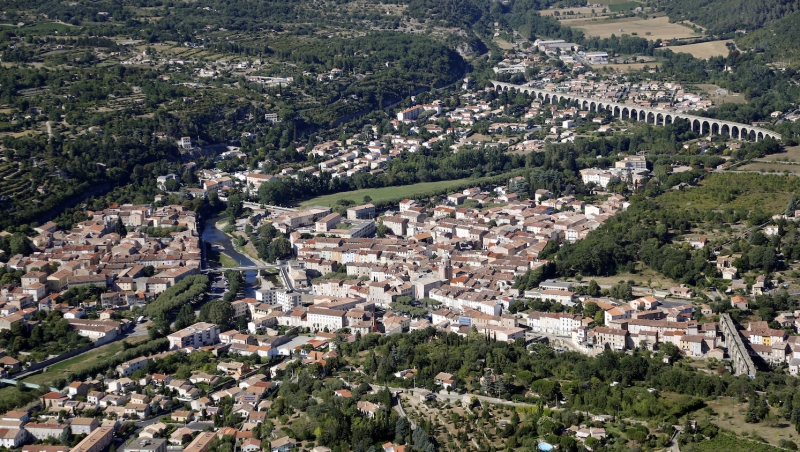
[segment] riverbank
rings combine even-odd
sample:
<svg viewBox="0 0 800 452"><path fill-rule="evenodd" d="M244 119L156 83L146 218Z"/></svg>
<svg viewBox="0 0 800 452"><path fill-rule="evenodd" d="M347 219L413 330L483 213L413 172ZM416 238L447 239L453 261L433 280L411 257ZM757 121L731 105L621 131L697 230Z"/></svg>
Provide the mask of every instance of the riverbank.
<svg viewBox="0 0 800 452"><path fill-rule="evenodd" d="M230 239L231 244L236 251L244 255L257 265L262 266L267 265L267 263L258 258L256 249L243 232L235 231L231 234L225 232L224 228L228 225L227 219L214 223L214 227L217 229ZM234 239L239 236L243 237L247 242L244 247L236 246ZM235 260L231 258L235 265Z"/></svg>
<svg viewBox="0 0 800 452"><path fill-rule="evenodd" d="M220 267L227 268L232 268L238 266L237 262L231 257L227 254L214 249L211 246L208 250L208 261L217 263Z"/></svg>

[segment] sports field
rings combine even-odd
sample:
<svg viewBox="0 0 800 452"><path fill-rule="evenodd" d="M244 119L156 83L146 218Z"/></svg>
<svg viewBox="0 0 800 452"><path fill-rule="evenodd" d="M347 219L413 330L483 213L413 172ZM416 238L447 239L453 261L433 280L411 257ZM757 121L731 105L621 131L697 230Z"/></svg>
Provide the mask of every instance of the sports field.
<svg viewBox="0 0 800 452"><path fill-rule="evenodd" d="M601 38L607 38L613 35L620 36L624 34L635 35L649 39L658 40L694 37L698 36L693 30L680 24L670 23L668 17L664 16L653 19L629 18L614 20L596 20L588 19L564 20L560 23L582 31L588 36L597 36Z"/></svg>

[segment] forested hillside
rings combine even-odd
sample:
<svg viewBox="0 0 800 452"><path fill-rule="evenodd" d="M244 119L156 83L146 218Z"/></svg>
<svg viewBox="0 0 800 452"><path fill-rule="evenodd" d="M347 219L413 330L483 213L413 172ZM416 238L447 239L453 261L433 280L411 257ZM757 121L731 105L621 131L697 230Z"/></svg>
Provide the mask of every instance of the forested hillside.
<svg viewBox="0 0 800 452"><path fill-rule="evenodd" d="M689 20L705 28L712 34L718 34L731 33L738 29L745 29L749 32L754 30L794 12L800 10L800 1L794 0L671 0L660 2L671 19L676 21Z"/></svg>
<svg viewBox="0 0 800 452"><path fill-rule="evenodd" d="M772 22L762 29L753 32L741 37L736 41L738 47L744 50L751 50L764 53L765 56L770 59L778 59L789 58L790 60L798 58L797 45L800 40L800 11L797 11L776 21Z"/></svg>

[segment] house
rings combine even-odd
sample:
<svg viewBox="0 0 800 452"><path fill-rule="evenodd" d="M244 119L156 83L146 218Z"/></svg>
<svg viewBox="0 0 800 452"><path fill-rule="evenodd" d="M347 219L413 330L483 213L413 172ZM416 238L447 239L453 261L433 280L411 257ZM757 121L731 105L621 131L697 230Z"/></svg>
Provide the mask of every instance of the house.
<svg viewBox="0 0 800 452"><path fill-rule="evenodd" d="M359 401L357 404L357 408L361 413L369 418L373 419L377 415L378 411L385 411L385 408L378 404L366 401Z"/></svg>
<svg viewBox="0 0 800 452"><path fill-rule="evenodd" d="M184 427L180 427L171 434L169 439L169 443L175 445L179 446L191 440L193 431L191 429Z"/></svg>
<svg viewBox="0 0 800 452"><path fill-rule="evenodd" d="M194 414L192 411L180 410L178 411L174 411L171 415L172 420L185 423L192 421L194 418Z"/></svg>
<svg viewBox="0 0 800 452"><path fill-rule="evenodd" d="M446 389L450 389L455 387L455 382L452 374L447 373L443 372L439 372L434 378L434 383L441 386Z"/></svg>
<svg viewBox="0 0 800 452"><path fill-rule="evenodd" d="M249 364L245 363L233 362L228 363L219 363L217 366L217 370L221 371L234 378L238 380L242 378L246 374L251 371L250 370Z"/></svg>
<svg viewBox="0 0 800 452"><path fill-rule="evenodd" d="M11 373L18 372L20 369L20 361L10 356L3 356L0 360L0 365L6 372Z"/></svg>
<svg viewBox="0 0 800 452"><path fill-rule="evenodd" d="M14 449L21 446L26 437L25 430L18 428L0 428L0 445L8 449Z"/></svg>
<svg viewBox="0 0 800 452"><path fill-rule="evenodd" d="M196 437L192 441L189 445L184 448L184 452L209 452L209 446L214 440L217 436L217 432L202 432Z"/></svg>
<svg viewBox="0 0 800 452"><path fill-rule="evenodd" d="M69 450L72 452L100 452L108 448L108 446L113 442L114 428L110 427L100 427L90 433L73 448Z"/></svg>
<svg viewBox="0 0 800 452"><path fill-rule="evenodd" d="M689 288L682 284L677 287L672 287L669 289L670 293L673 297L688 299L692 298L694 295L693 289Z"/></svg>
<svg viewBox="0 0 800 452"><path fill-rule="evenodd" d="M27 411L18 411L14 410L6 413L1 416L0 417L3 421L11 421L24 423L29 420L29 415Z"/></svg>
<svg viewBox="0 0 800 452"><path fill-rule="evenodd" d="M64 394L57 392L49 392L49 393L42 395L39 400L43 407L44 408L63 407L65 403L69 400L69 397Z"/></svg>
<svg viewBox="0 0 800 452"><path fill-rule="evenodd" d="M167 448L167 442L165 439L155 438L144 438L140 437L140 438L135 439L130 443L125 446L122 452L166 452Z"/></svg>
<svg viewBox="0 0 800 452"><path fill-rule="evenodd" d="M25 429L30 435L38 440L45 440L48 438L54 438L59 439L65 430L69 428L69 424L49 423L25 423Z"/></svg>
<svg viewBox="0 0 800 452"><path fill-rule="evenodd" d="M273 441L270 444L270 448L271 452L287 452L292 450L297 447L297 442L293 439L287 436L286 436Z"/></svg>
<svg viewBox="0 0 800 452"><path fill-rule="evenodd" d="M78 397L86 396L88 392L88 387L85 383L76 381L71 383L67 388L68 394L71 399Z"/></svg>
<svg viewBox="0 0 800 452"><path fill-rule="evenodd" d="M198 322L188 327L171 334L167 336L169 340L171 349L179 349L189 347L199 348L199 347L212 345L218 342L220 333L218 325L202 322Z"/></svg>
<svg viewBox="0 0 800 452"><path fill-rule="evenodd" d="M22 447L21 452L68 452L69 448L66 446L59 446L37 445L28 445Z"/></svg>
<svg viewBox="0 0 800 452"><path fill-rule="evenodd" d="M246 438L239 447L242 452L257 452L261 450L261 441L253 438Z"/></svg>
<svg viewBox="0 0 800 452"><path fill-rule="evenodd" d="M88 434L100 427L99 421L94 418L89 418L77 417L71 420L70 427L71 430L74 435L84 434Z"/></svg>
<svg viewBox="0 0 800 452"><path fill-rule="evenodd" d="M743 297L741 296L735 296L730 299L731 305L731 307L736 309L745 310L749 309L749 304L747 300Z"/></svg>

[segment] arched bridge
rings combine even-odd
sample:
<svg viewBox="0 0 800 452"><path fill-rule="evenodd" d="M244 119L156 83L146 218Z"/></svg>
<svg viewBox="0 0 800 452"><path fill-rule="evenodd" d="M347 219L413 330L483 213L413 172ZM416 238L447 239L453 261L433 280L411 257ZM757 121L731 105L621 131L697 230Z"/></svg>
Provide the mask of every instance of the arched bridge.
<svg viewBox="0 0 800 452"><path fill-rule="evenodd" d="M625 104L617 102L579 96L567 93L557 92L521 85L492 81L494 89L498 91L512 91L524 93L548 103L557 103L565 99L571 104L576 104L581 110L596 111L610 111L614 117L644 121L657 125L663 125L674 122L678 118L688 120L691 126L691 130L703 134L726 135L736 139L758 141L766 137L771 137L777 140L781 140L781 135L771 130L744 124L687 114Z"/></svg>

